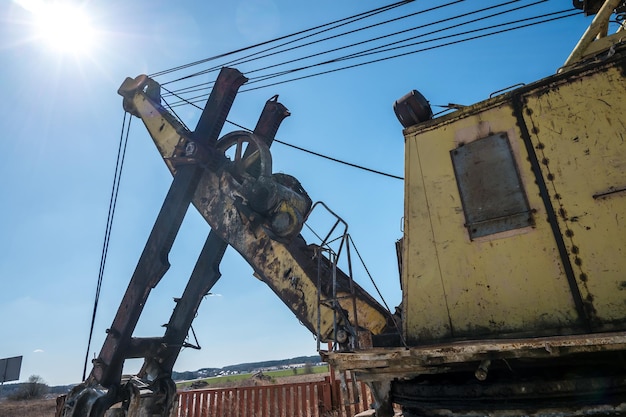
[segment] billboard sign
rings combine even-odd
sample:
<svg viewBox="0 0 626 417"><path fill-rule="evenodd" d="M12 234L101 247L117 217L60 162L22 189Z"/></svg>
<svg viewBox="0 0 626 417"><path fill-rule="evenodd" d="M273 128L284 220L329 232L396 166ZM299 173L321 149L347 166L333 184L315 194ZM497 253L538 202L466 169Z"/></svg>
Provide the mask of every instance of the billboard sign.
<svg viewBox="0 0 626 417"><path fill-rule="evenodd" d="M9 381L19 380L20 370L21 370L22 356L0 359L0 383L3 383Z"/></svg>

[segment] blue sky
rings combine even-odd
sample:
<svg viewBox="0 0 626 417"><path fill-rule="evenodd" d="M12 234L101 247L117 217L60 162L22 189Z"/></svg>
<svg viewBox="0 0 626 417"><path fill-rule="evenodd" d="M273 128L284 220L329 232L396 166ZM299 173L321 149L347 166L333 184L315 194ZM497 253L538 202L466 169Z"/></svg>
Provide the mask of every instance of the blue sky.
<svg viewBox="0 0 626 417"><path fill-rule="evenodd" d="M86 51L70 53L57 50L36 36L33 12L22 1L6 0L0 4L0 79L4 96L0 103L3 148L0 205L0 358L23 355L21 381L36 373L51 385L75 383L81 379L123 112L117 89L125 77L163 70L309 28L389 4L385 2L356 0L301 2L282 0L191 1L139 0L84 1L82 7L97 35ZM277 136L280 140L330 156L398 176L403 176L403 132L392 110L392 102L414 88L420 90L432 104L471 103L487 98L491 93L517 83L528 83L557 71L592 18L575 17L323 75L238 94L228 120L253 129L265 101L277 93L290 111ZM193 325L203 350L183 350L175 371L315 354L317 342L265 285L252 277L252 269L231 249L221 264L222 278L202 305ZM401 301L394 243L402 235L403 181L358 170L277 144L272 147L274 171L296 176L314 201L323 200L349 224L349 231L388 304L393 308ZM171 181L171 178L142 124L133 120L90 356L97 355ZM170 256L171 269L149 298L135 335L160 336L174 306L172 297L180 296L209 229L198 214L190 210ZM444 19L457 26L451 33L476 27L452 17L501 2L471 0L278 56L234 66L245 74L257 68ZM481 23L488 25L572 8L570 0L553 0ZM380 16L350 26L348 30L448 3L441 1L415 1ZM176 108L188 126L195 126L200 111L190 106ZM156 79L161 82L226 62L222 60ZM215 80L216 72L192 79L198 83ZM369 292L374 290L362 273L356 278ZM532 3L522 0L500 10ZM136 370L138 363L129 363L128 371ZM227 124L222 133L238 128Z"/></svg>

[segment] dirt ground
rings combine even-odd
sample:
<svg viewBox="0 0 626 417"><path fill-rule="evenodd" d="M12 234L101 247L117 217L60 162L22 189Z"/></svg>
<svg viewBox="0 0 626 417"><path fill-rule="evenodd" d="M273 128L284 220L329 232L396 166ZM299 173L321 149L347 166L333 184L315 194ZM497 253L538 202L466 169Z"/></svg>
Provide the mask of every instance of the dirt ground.
<svg viewBox="0 0 626 417"><path fill-rule="evenodd" d="M55 417L56 401L55 397L50 399L44 399L25 401L10 401L6 400L0 401L0 417Z"/></svg>
<svg viewBox="0 0 626 417"><path fill-rule="evenodd" d="M0 417L54 417L56 409L56 398L44 399L26 401L12 401L4 400L0 401ZM300 382L309 382L321 380L329 374L318 374L300 375L277 378L273 383L284 384Z"/></svg>

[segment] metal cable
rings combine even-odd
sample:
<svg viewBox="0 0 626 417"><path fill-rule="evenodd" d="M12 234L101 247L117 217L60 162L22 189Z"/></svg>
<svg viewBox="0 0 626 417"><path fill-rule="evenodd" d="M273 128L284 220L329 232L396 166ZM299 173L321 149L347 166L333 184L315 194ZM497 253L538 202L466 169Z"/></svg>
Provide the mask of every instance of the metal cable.
<svg viewBox="0 0 626 417"><path fill-rule="evenodd" d="M103 279L109 244L120 183L128 140L132 116L128 119L128 125L126 125L126 117L128 113L124 114L115 168L113 183L111 193L105 233L101 257L96 290L93 309L87 348L85 358L82 380L86 380L86 372L89 359L89 353L92 340L95 321Z"/></svg>
<svg viewBox="0 0 626 417"><path fill-rule="evenodd" d="M510 28L479 35L415 50L342 67L337 68L287 80L280 81L260 86L243 89L239 92L245 92L305 79L340 71L376 63L409 55L424 52L499 34L532 26L579 15L578 11L564 16L559 16ZM399 47L388 48L384 51L364 52L360 55L353 54L299 68L279 72L253 78L248 84L258 83L266 80L309 69L320 66L343 61L348 59L360 57L416 45L454 37L486 30L533 19L537 19L557 14L565 13L570 10L564 10L557 12L536 16L505 23L497 24L455 34L448 35L433 39L417 42ZM205 100L208 94L203 94L196 96L184 99L180 96L177 97L182 100L171 104L174 107L186 104L194 105ZM444 29L431 32L430 34L438 32Z"/></svg>
<svg viewBox="0 0 626 417"><path fill-rule="evenodd" d="M545 23L579 15L579 12L556 17L537 22L530 23L514 27L474 36L433 46L376 59L342 67L336 68L307 75L290 79L241 90L241 92L246 92L260 89L318 76L349 69L385 61L440 48L500 34ZM291 73L330 63L330 62L316 64L290 71L287 73ZM276 76L282 75L286 75L286 71ZM268 78L264 78L261 82Z"/></svg>
<svg viewBox="0 0 626 417"><path fill-rule="evenodd" d="M387 38L411 31L447 22L474 14L480 13L497 7L501 7L521 0L511 0L511 1L461 14L453 17L430 22L425 24L406 29L358 42L328 50L276 64L248 71L245 73L248 74L265 70L287 64L346 49L372 42ZM547 1L548 0L541 0L536 3L494 14L461 23L464 24L472 23L490 18L497 15L511 12L522 8L531 6L535 4ZM459 25L453 25L431 32L413 37L416 38L425 36L434 33L451 29ZM425 12L433 10L454 4L457 2L421 11ZM368 51L377 49L390 45L388 44L365 50ZM414 38L408 38L391 44L401 43ZM350 57L357 54L352 54L345 57ZM361 51L359 55L366 51ZM344 59L344 57L338 59Z"/></svg>
<svg viewBox="0 0 626 417"><path fill-rule="evenodd" d="M150 75L150 77L156 77L204 63L238 53L276 42L329 26L353 19L359 18L365 15L375 14L384 11L390 10L397 7L411 2L415 0L403 0L398 2L377 8L351 16L337 20L311 28L300 31L242 48L186 64L158 72Z"/></svg>
<svg viewBox="0 0 626 417"><path fill-rule="evenodd" d="M256 55L317 35L375 15L384 11L392 10L392 7L382 10L375 9L377 13L372 13L327 29L284 43L232 61L221 64L185 77L180 78L176 80L166 82L165 84L186 79L219 70L222 66L238 65L269 57L319 43L334 39L361 31L397 21L403 19L446 7L465 1L463 0L457 0L438 6L423 10L399 17L359 28L292 47L268 54L257 56ZM178 93L185 93L207 89L215 82L209 81L180 89L174 91ZM334 51L334 49L317 54L310 55L303 57L297 60L307 59L322 54ZM404 2L393 4L393 8L406 3ZM287 61L273 66L283 65L292 61ZM266 68L256 69L247 73L259 71ZM349 45L339 49L350 47L356 45ZM515 2L521 0L511 0Z"/></svg>
<svg viewBox="0 0 626 417"><path fill-rule="evenodd" d="M455 1L402 16L355 29L345 32L320 39L284 49L267 54L254 57L250 59L245 59L267 51L278 48L315 35L331 30L349 23L353 23L360 19L354 20L347 23L312 34L306 36L259 52L239 59L228 62L222 65L213 67L193 75L200 75L219 70L221 66L238 65L269 57L301 48L352 34L407 18L463 2L465 0L455 0ZM319 54L314 54L299 59L306 59ZM254 70L247 73L263 70L264 68ZM372 17L374 14L363 17ZM514 1L521 1L519 0L511 0Z"/></svg>
<svg viewBox="0 0 626 417"><path fill-rule="evenodd" d="M567 13L569 9L560 11L506 22L435 38L398 46L392 46L459 26L455 25L405 39L314 64L252 78L249 84L258 83L319 66L337 63L343 61L396 50L430 42L434 42L498 28ZM572 16L578 13L555 17L470 37L394 55L294 78L244 89L240 92L250 91L347 69L353 68L430 50L452 45L552 21ZM471 15L511 4L521 0L511 0L462 14L449 19L445 19L349 45L341 47L262 68L252 70L247 73L255 72L286 64L373 41L450 20ZM403 180L402 177L386 173L344 161L281 141L275 140L281 144L326 159L352 167L392 178ZM195 91L197 85L178 90L170 91L166 89L167 94L177 97L180 101L171 104L171 108L184 104L189 104L201 109L196 103L206 98L207 94L188 98L181 97L178 93L184 91L188 93ZM539 0L532 3L473 19L465 22L467 24L491 18L546 2L548 0ZM273 54L264 55L256 59L258 59L280 53L284 51L278 51ZM232 122L226 121L243 129L251 130ZM371 27L386 23L382 22L367 27ZM328 40L334 37L328 37L318 41ZM300 46L310 45L315 42L310 42ZM456 1L443 6L459 3ZM393 21L398 19L393 19L385 22ZM251 59L243 62L253 61ZM428 9L420 12L432 10ZM361 28L356 31L365 29Z"/></svg>
<svg viewBox="0 0 626 417"><path fill-rule="evenodd" d="M366 273L375 289L383 304L389 314L394 326L398 332L402 343L405 348L408 348L408 345L405 340L402 334L402 330L399 328L398 324L393 315L387 303L379 289L365 262L357 248L352 237L348 233L348 239L355 251Z"/></svg>
<svg viewBox="0 0 626 417"><path fill-rule="evenodd" d="M323 154L300 147L280 140L275 137L274 142L275 142L294 149L338 163L369 172L388 177L401 180L405 179L402 177L380 171L369 168L359 165L337 159ZM243 126L233 122L227 120L225 121L235 126L248 131L252 132L253 131Z"/></svg>
<svg viewBox="0 0 626 417"><path fill-rule="evenodd" d="M403 177L387 173L359 165L344 161L310 150L285 142L275 138L274 142L278 143L285 146L290 147L303 152L345 165L372 173L400 180L404 180ZM190 105L200 110L204 110L200 106L174 93L171 94ZM252 130L246 127L226 119L226 122L234 126L247 131L252 132ZM174 106L167 105L171 108Z"/></svg>
<svg viewBox="0 0 626 417"><path fill-rule="evenodd" d="M407 2L401 2L382 8L376 9L354 16L348 18L342 19L340 23L334 26L282 43L224 63L197 72L180 78L162 83L163 84L168 84L202 75L220 70L223 66L234 66L264 58L324 41L329 38L322 39L305 44L289 48L263 55L262 54L297 42L353 23L393 9ZM215 82L212 81L200 84L208 87ZM304 32L317 29L314 28L303 31ZM336 23L332 22L329 25Z"/></svg>
<svg viewBox="0 0 626 417"><path fill-rule="evenodd" d="M407 41L458 27L458 25L452 25L430 32L372 48L356 53L350 54L310 65L281 71L252 78L248 85L279 77L320 66L338 63L345 60L364 57L370 55L388 52L393 50L470 34L480 31L489 30L506 25L510 25L534 19L539 19L559 13L564 13L570 10L564 10L559 12L545 14L527 18L487 26L469 31L461 32L428 40L400 46L390 47ZM364 62L354 65L347 66L279 82L267 84L257 87L245 88L241 92L249 91L316 76L396 58L412 54L481 38L491 36L541 23L545 23L558 19L555 18L494 32L480 36L475 36L453 42L446 43L401 54L393 55L379 59ZM548 0L540 0L535 2L504 11L473 19L465 23L467 24L537 5ZM250 73L305 59L323 54L329 51L326 51L270 66L263 68L246 71ZM513 3L520 0L514 0L466 13L457 17L463 17ZM184 102L189 103L199 102L208 97L207 92L193 97L188 97ZM206 89L205 87L195 88L204 84L200 84L179 90L173 90L173 92L192 92ZM430 23L377 38L375 40L431 25ZM366 40L358 43L333 49L333 51L370 42ZM173 107L184 104L182 101L172 103ZM563 17L568 17L580 14L577 12ZM453 18L436 22L437 23L458 18Z"/></svg>

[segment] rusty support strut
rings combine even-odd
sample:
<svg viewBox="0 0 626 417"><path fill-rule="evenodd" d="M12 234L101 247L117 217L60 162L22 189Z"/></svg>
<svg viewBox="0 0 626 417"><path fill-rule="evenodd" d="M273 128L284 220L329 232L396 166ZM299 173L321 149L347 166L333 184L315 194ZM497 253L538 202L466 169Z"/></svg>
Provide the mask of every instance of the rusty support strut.
<svg viewBox="0 0 626 417"><path fill-rule="evenodd" d="M145 361L139 376L149 375L153 378L170 377L173 367L187 336L193 320L202 300L220 278L219 266L228 245L218 234L211 230L197 261L191 276L181 298L177 300L177 304L167 325L165 334L159 344L163 347L154 355L146 356ZM285 106L280 103L274 97L267 101L255 128L254 133L270 146L281 123L289 114ZM244 158L248 154L251 149L247 149Z"/></svg>
<svg viewBox="0 0 626 417"><path fill-rule="evenodd" d="M199 163L177 165L174 178L117 312L99 355L93 362L93 368L87 380L73 390L66 398L63 415L77 417L81 416L100 417L115 403L123 400L126 394L121 386L121 378L124 362L128 357L147 357L157 350L156 346L163 346L165 339L140 339L131 337L150 292L160 281L169 268L168 255L196 190L204 167ZM236 69L222 68L193 136L193 140L200 146L210 151L214 151L217 139L239 88L247 79ZM160 386L167 408L171 405L172 384L169 377L155 382ZM188 330L183 328L189 320L179 319L180 314L175 314L174 319L179 326L166 335L172 340L180 339L180 334ZM125 104L134 92L124 89ZM218 265L223 251L217 250L214 254ZM149 97L158 104L158 91ZM144 78L139 77L137 87L141 89ZM105 395L100 393L98 386L108 389ZM173 360L168 365L171 371Z"/></svg>

